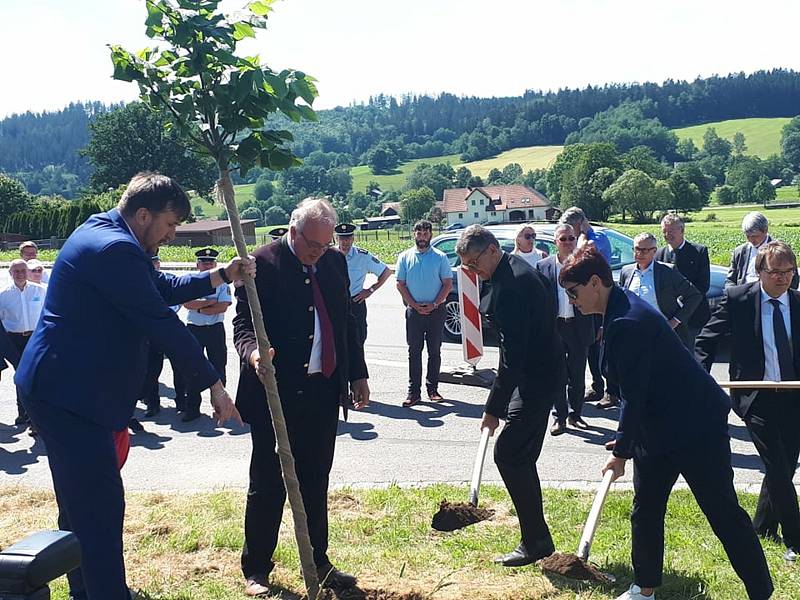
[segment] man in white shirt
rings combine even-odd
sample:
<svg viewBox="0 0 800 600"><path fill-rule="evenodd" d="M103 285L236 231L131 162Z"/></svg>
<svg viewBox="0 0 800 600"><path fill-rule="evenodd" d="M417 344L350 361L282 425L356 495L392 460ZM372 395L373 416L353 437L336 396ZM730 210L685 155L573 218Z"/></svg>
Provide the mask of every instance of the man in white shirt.
<svg viewBox="0 0 800 600"><path fill-rule="evenodd" d="M32 260L38 258L38 247L36 243L32 241L25 241L20 244L19 248L20 258L26 261ZM49 284L49 273L43 269L40 283Z"/></svg>
<svg viewBox="0 0 800 600"><path fill-rule="evenodd" d="M28 281L28 269L25 259L15 259L10 264L9 271L13 282L0 292L0 318L7 332L8 338L21 356L39 319L45 297L46 287L41 284ZM15 425L23 425L28 423L28 417L17 395L18 416L15 420ZM36 434L33 429L31 433Z"/></svg>

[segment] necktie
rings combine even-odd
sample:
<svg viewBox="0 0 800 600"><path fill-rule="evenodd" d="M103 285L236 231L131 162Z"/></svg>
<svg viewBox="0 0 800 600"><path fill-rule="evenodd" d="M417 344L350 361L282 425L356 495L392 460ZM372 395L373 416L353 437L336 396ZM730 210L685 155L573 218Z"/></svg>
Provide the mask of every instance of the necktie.
<svg viewBox="0 0 800 600"><path fill-rule="evenodd" d="M321 363L323 376L327 378L331 377L336 368L335 347L335 343L333 329L313 267L307 266L307 273L311 281L312 291L314 304L320 324L320 329L322 345L322 359Z"/></svg>
<svg viewBox="0 0 800 600"><path fill-rule="evenodd" d="M782 313L780 308L781 304L779 300L773 298L768 301L773 305L773 323L774 337L778 355L781 381L790 381L796 379L791 348Z"/></svg>

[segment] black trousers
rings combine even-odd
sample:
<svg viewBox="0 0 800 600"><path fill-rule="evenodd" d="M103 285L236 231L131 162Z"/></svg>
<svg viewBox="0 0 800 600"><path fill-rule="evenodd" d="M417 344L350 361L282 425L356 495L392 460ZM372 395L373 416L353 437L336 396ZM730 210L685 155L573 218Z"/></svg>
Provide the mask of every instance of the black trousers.
<svg viewBox="0 0 800 600"><path fill-rule="evenodd" d="M187 327L197 340L200 345L205 351L208 358L219 374L224 386L226 379L227 350L225 336L224 324L220 322L213 325L203 326L188 324ZM199 410L201 403L201 390L187 384L187 398L186 407L188 411Z"/></svg>
<svg viewBox="0 0 800 600"><path fill-rule="evenodd" d="M734 569L744 583L750 600L764 600L770 597L773 587L763 551L746 511L740 507L734 486L729 437L720 436L701 445L659 456L649 456L640 451L634 458L633 480L635 493L631 518L632 530L632 559L636 585L643 587L658 587L662 582L664 546L664 521L669 495L679 475L683 476L715 534L721 542Z"/></svg>
<svg viewBox="0 0 800 600"><path fill-rule="evenodd" d="M181 375L175 363L170 358L169 360L173 373L173 386L175 393L175 402L177 410L185 410L187 401L187 386L185 380Z"/></svg>
<svg viewBox="0 0 800 600"><path fill-rule="evenodd" d="M524 398L517 389L510 400L505 424L495 443L494 452L494 459L511 498L518 516L521 530L521 542L530 548L538 542L552 540L544 515L541 487L536 466L542 447L548 423L549 413L555 399L554 395L535 397L535 391L526 393Z"/></svg>
<svg viewBox="0 0 800 600"><path fill-rule="evenodd" d="M8 332L7 334L9 339L18 352L18 356L21 356L30 339L30 335L24 335L17 333ZM16 402L19 417L27 418L27 414L24 406L20 398L19 390L16 391ZM18 363L13 365L16 370Z"/></svg>
<svg viewBox="0 0 800 600"><path fill-rule="evenodd" d="M147 369L141 397L145 402L148 408L156 407L160 407L159 382L159 377L163 368L164 354L151 344L148 351Z"/></svg>
<svg viewBox="0 0 800 600"><path fill-rule="evenodd" d="M351 302L351 309L356 321L357 334L360 342L363 346L367 337L367 310L366 301L362 300L361 302Z"/></svg>
<svg viewBox="0 0 800 600"><path fill-rule="evenodd" d="M280 393L299 483L307 518L310 540L314 550L314 561L319 569L331 565L327 555L328 543L328 522L327 499L329 475L333 460L338 421L339 399L338 381L312 375L301 389L288 390L281 388ZM279 460L275 450L275 438L271 422L251 423L252 451L249 474L249 484L245 514L245 538L241 561L242 570L245 577L271 572L286 495Z"/></svg>
<svg viewBox="0 0 800 600"><path fill-rule="evenodd" d="M765 465L765 471L753 524L760 535L777 535L779 524L785 545L800 551L800 509L793 481L800 452L800 431L797 424L800 419L800 392L786 392L761 391L752 404L744 420L756 448Z"/></svg>
<svg viewBox="0 0 800 600"><path fill-rule="evenodd" d="M557 328L563 343L564 351L566 355L567 373L567 383L564 393L557 396L554 405L554 415L561 423L565 422L568 416L580 416L584 402L585 386L585 374L588 352L588 348L584 345L579 337L575 318L569 319L557 318Z"/></svg>
<svg viewBox="0 0 800 600"><path fill-rule="evenodd" d="M423 345L427 346L428 357L426 379L426 388L428 392L437 391L441 364L441 347L443 335L445 316L445 305L443 304L428 315L421 315L410 307L406 307L406 335L409 348L409 379L408 392L409 396L420 395L422 376L422 355Z"/></svg>

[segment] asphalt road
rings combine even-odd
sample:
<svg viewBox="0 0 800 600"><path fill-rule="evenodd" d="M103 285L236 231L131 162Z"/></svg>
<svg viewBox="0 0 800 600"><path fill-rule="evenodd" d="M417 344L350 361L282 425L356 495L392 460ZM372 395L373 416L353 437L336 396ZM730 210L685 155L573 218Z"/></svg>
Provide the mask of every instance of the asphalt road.
<svg viewBox="0 0 800 600"><path fill-rule="evenodd" d="M463 483L469 480L479 437L478 425L488 390L442 383L440 391L446 399L439 403L426 402L409 409L403 408L407 378L407 348L405 342L403 308L392 277L369 301L369 336L365 348L373 400L366 410L351 412L348 422L340 421L336 455L330 482L335 486L423 485L436 482ZM144 418L142 407L136 410L147 431L132 436L132 452L122 473L128 490L202 490L246 487L251 442L246 428L216 427L209 416L185 425L175 416L170 365L165 361L161 390L163 411L152 420ZM602 445L615 432L617 411L600 411L589 405L584 413L592 431L572 431L556 438L548 435L538 465L542 483L550 486L586 488L597 484L607 454ZM11 369L4 371L0 384L0 485L51 486L45 447L12 423L16 414ZM756 491L762 477L762 465L740 420L732 413L730 421L736 482L740 489ZM460 345L443 344L443 368L462 365ZM238 359L231 342L227 370L230 391L235 391L238 378ZM484 482L501 482L489 455L484 474ZM480 367L496 367L498 355L496 348L488 348ZM714 369L715 376L727 379L727 364L717 364ZM225 322L229 341L232 335L230 309ZM208 416L211 412L206 391L202 409ZM621 484L630 486L630 471Z"/></svg>

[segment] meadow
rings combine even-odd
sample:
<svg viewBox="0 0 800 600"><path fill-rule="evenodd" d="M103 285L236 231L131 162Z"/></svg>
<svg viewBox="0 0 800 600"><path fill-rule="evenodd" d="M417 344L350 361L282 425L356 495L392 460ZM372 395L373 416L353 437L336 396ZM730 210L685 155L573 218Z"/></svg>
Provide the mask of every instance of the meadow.
<svg viewBox="0 0 800 600"><path fill-rule="evenodd" d="M754 155L765 158L773 154L780 154L780 137L782 127L792 119L788 118L750 118L748 119L737 119L703 124L673 130L680 139L688 138L692 140L698 148L702 148L704 134L708 128L713 127L718 135L732 142L735 133L740 132L745 136L746 149L745 154Z"/></svg>

